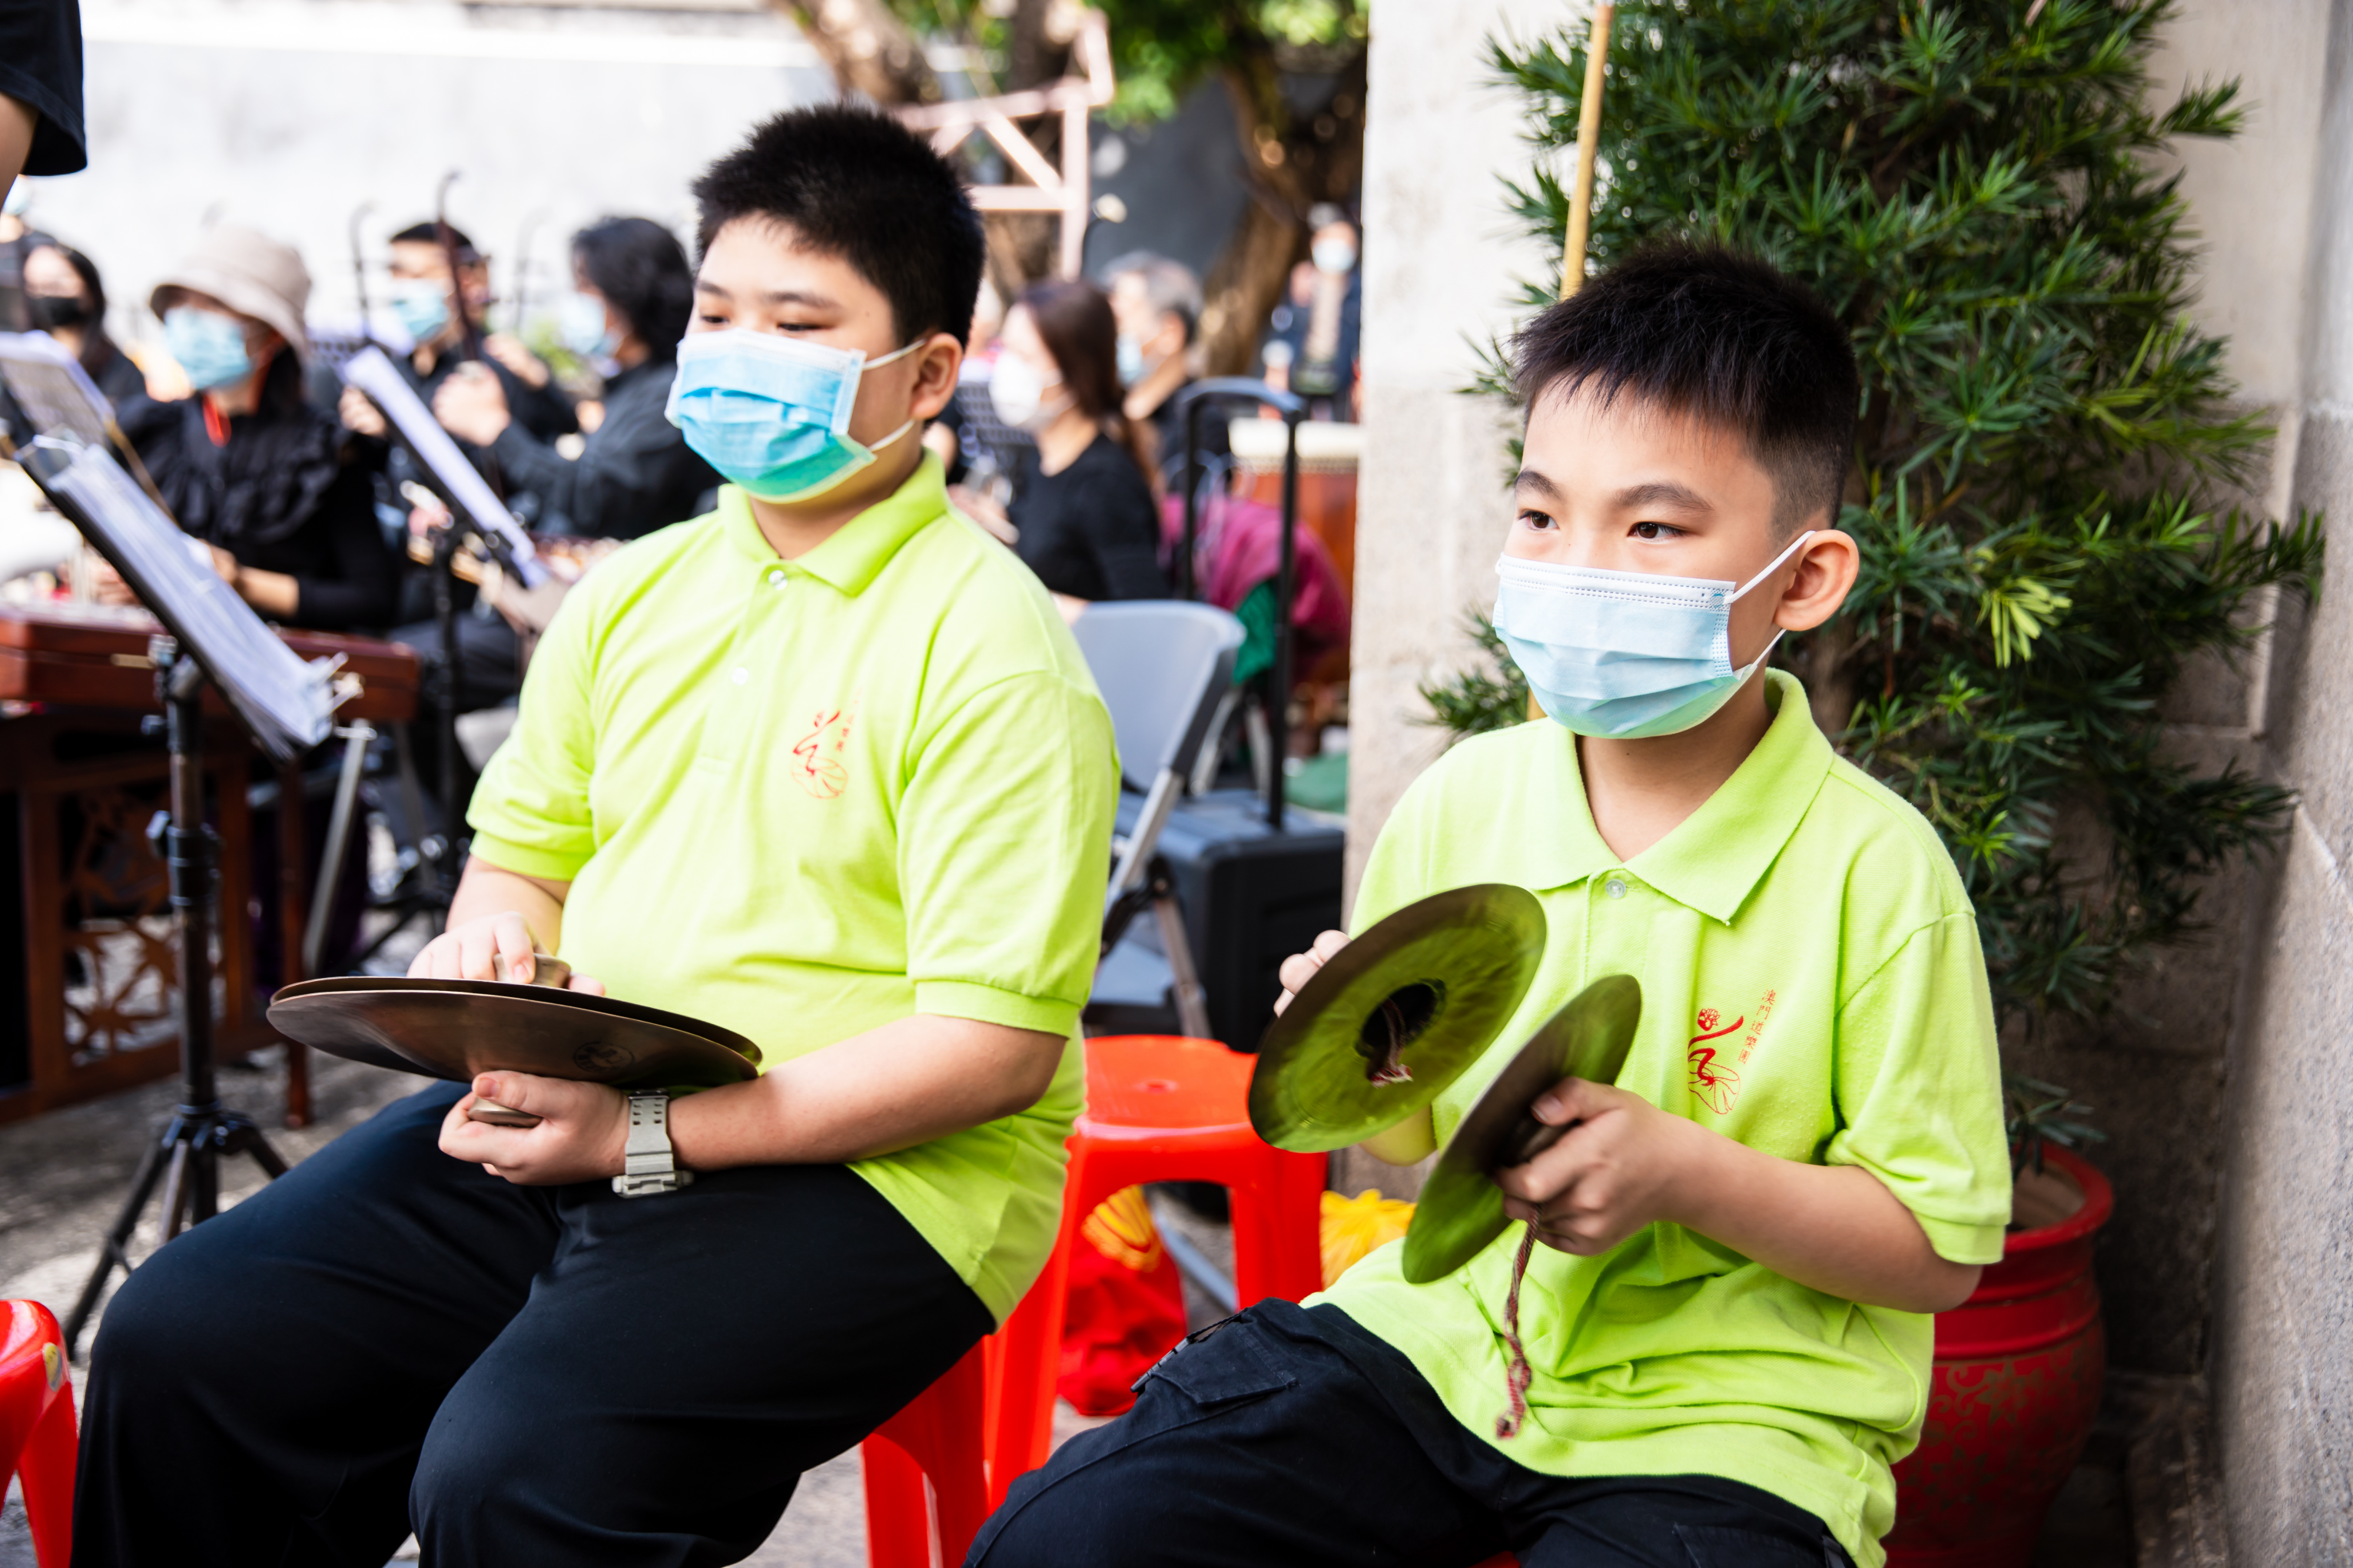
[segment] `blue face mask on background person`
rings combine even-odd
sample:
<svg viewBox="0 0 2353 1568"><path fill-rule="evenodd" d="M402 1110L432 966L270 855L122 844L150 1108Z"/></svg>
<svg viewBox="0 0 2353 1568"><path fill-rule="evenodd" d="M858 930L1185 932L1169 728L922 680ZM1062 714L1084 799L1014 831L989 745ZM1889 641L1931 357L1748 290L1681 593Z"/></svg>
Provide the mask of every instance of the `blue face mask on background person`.
<svg viewBox="0 0 2353 1568"><path fill-rule="evenodd" d="M1681 732L1711 718L1756 671L1778 640L1779 631L1751 664L1735 670L1728 658L1730 606L1781 565L1814 534L1810 531L1797 538L1747 584L1562 565L1504 556L1497 564L1501 582L1493 624L1549 717L1577 734L1611 739L1646 738Z"/></svg>
<svg viewBox="0 0 2353 1568"><path fill-rule="evenodd" d="M622 334L610 324L607 305L601 298L575 290L565 294L558 307L558 336L567 348L581 357L596 360L609 360L617 350Z"/></svg>
<svg viewBox="0 0 2353 1568"><path fill-rule="evenodd" d="M849 437L848 427L863 373L913 352L915 342L870 362L860 351L841 349L779 334L732 329L723 331L690 333L681 341L665 416L683 433L687 445L727 479L760 500L789 503L823 494L873 461L874 453L902 437L916 422L911 418L870 448Z"/></svg>
<svg viewBox="0 0 2353 1568"><path fill-rule="evenodd" d="M1132 387L1143 379L1147 373L1145 354L1140 343L1133 337L1122 335L1117 338L1115 346L1116 372L1120 384L1124 387Z"/></svg>
<svg viewBox="0 0 2353 1568"><path fill-rule="evenodd" d="M185 304L169 310L164 320L165 349L186 374L193 387L201 391L227 385L250 375L254 366L247 347L245 330L230 317Z"/></svg>
<svg viewBox="0 0 2353 1568"><path fill-rule="evenodd" d="M417 343L423 344L445 329L450 318L448 287L435 280L408 279L395 281L391 291L390 307L402 327Z"/></svg>

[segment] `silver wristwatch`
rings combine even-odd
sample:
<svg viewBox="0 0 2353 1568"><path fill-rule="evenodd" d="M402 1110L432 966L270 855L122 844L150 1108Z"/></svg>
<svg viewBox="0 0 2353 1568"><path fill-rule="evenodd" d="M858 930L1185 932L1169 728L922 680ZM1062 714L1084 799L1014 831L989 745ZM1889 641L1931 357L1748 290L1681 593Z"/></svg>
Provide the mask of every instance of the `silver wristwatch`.
<svg viewBox="0 0 2353 1568"><path fill-rule="evenodd" d="M692 1173L678 1169L666 1122L670 1094L657 1090L634 1092L628 1096L629 1127L625 1151L625 1173L611 1179L614 1190L627 1198L672 1192L693 1181Z"/></svg>

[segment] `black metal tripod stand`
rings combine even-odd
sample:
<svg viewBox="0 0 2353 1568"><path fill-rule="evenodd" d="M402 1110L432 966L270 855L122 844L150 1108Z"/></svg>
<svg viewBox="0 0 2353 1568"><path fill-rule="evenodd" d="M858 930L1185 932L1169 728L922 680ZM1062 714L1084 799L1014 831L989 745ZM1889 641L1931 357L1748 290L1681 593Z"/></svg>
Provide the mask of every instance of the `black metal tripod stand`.
<svg viewBox="0 0 2353 1568"><path fill-rule="evenodd" d="M203 820L202 666L167 637L150 645L163 705L169 758L169 812L158 814L149 831L165 858L179 967L178 1007L183 1079L180 1102L140 1164L131 1193L101 1245L99 1259L63 1329L66 1346L71 1355L113 1269L132 1268L126 1247L159 1178L163 1183L163 1235L167 1242L186 1225L212 1218L218 1210L219 1163L223 1155L249 1154L273 1180L288 1168L250 1118L222 1106L217 1094L213 1034L210 941L216 840Z"/></svg>
<svg viewBox="0 0 2353 1568"><path fill-rule="evenodd" d="M414 783L414 773L406 731L396 730L396 744L399 748L404 815L409 819L418 855L414 886L371 906L375 912L391 917L349 962L356 970L422 915L428 921L428 931L438 931L445 922L462 866L462 847L459 836L463 813L457 804L461 755L457 731L461 657L456 623L454 560L462 536L454 517L435 539L430 568L440 668L429 695L433 710L437 781L442 820L438 833L429 830Z"/></svg>

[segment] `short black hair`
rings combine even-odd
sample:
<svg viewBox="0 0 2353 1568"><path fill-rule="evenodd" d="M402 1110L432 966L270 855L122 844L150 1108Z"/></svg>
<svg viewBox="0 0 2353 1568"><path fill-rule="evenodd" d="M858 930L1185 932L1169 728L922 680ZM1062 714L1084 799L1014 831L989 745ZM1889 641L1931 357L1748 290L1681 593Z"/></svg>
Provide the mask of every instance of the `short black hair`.
<svg viewBox="0 0 2353 1568"><path fill-rule="evenodd" d="M1853 442L1861 391L1856 363L1846 331L1832 312L1804 285L1755 258L1721 247L1674 243L1644 247L1534 319L1513 341L1515 386L1524 406L1533 409L1540 398L1591 391L1605 408L1621 395L1740 432L1776 484L1776 530L1787 535L1824 507L1836 523Z"/></svg>
<svg viewBox="0 0 2353 1568"><path fill-rule="evenodd" d="M693 278L682 247L669 228L644 217L617 216L602 218L574 235L571 253L589 282L627 321L658 361L670 359L691 320L693 307Z"/></svg>
<svg viewBox="0 0 2353 1568"><path fill-rule="evenodd" d="M700 208L697 249L705 255L721 228L740 218L765 219L788 226L807 245L840 258L889 299L900 343L941 330L965 342L986 258L982 222L956 168L921 135L873 110L837 104L787 110L758 125L742 146L715 162L691 188Z"/></svg>
<svg viewBox="0 0 2353 1568"><path fill-rule="evenodd" d="M443 242L441 225L429 219L413 224L390 237L388 244L425 244L439 247ZM476 265L483 258L469 237L454 226L449 226L448 234L462 265Z"/></svg>

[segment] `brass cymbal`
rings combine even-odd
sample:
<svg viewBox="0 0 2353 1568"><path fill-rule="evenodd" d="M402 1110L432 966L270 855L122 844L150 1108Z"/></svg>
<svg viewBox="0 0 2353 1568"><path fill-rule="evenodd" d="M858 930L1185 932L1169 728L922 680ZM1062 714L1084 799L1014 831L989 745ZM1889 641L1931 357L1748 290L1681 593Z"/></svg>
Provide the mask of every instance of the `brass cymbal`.
<svg viewBox="0 0 2353 1568"><path fill-rule="evenodd" d="M1597 980L1546 1021L1465 1115L1424 1184L1404 1244L1401 1264L1404 1279L1418 1285L1443 1278L1467 1264L1508 1227L1502 1193L1493 1178L1496 1172L1524 1163L1556 1142L1568 1129L1538 1121L1529 1109L1542 1093L1567 1077L1613 1084L1624 1065L1639 1023L1641 1003L1640 984L1630 975L1613 974Z"/></svg>
<svg viewBox="0 0 2353 1568"><path fill-rule="evenodd" d="M638 1004L540 984L358 976L312 980L280 988L268 1011L269 1024L290 1039L351 1059L455 1081L502 1070L632 1087L723 1085L754 1078L761 1053L753 1041L721 1026Z"/></svg>
<svg viewBox="0 0 2353 1568"><path fill-rule="evenodd" d="M1350 942L1314 975L1263 1035L1248 1097L1251 1122L1261 1137L1279 1148L1315 1153L1345 1147L1394 1125L1425 1107L1484 1050L1521 1003L1543 953L1546 922L1535 895L1514 885L1482 884L1444 891L1398 910Z"/></svg>

